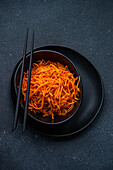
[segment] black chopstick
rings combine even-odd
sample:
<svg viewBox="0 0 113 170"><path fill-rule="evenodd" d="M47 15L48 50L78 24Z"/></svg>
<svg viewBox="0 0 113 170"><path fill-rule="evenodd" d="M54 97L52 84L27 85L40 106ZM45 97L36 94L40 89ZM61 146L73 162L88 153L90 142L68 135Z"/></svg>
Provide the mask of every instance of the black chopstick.
<svg viewBox="0 0 113 170"><path fill-rule="evenodd" d="M28 108L29 98L30 84L31 73L32 59L33 53L34 41L34 37L35 31L33 30L32 38L31 47L30 61L29 64L29 70L28 79L27 86L26 99L25 107L24 116L23 126L22 133L24 133L26 127L27 115Z"/></svg>
<svg viewBox="0 0 113 170"><path fill-rule="evenodd" d="M15 115L14 119L13 126L12 130L15 130L16 126L17 126L18 116L19 107L20 99L22 84L23 76L24 66L26 55L27 44L28 40L28 36L29 28L27 28L26 36L25 41L23 53L23 59L21 69L20 79L19 84L19 88L17 98L16 106Z"/></svg>

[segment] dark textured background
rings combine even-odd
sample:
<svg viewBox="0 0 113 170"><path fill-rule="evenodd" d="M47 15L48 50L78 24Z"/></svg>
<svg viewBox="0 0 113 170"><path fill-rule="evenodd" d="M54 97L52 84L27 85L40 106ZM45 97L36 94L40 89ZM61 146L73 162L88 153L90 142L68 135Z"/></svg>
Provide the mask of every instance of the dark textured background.
<svg viewBox="0 0 113 170"><path fill-rule="evenodd" d="M94 170L113 170L113 92L113 15L113 0L77 0L23 0L0 0L0 107L0 170L33 170L37 169L42 170ZM26 27L30 26L30 33L32 29L36 29L35 42L35 47L46 45L62 45L74 49L83 55L92 62L99 72L103 80L105 91L105 97L102 109L93 123L85 130L72 138L64 139L55 139L41 135L28 126L24 135L22 135L22 123L20 120L16 130L12 134L12 125L14 116L14 112L10 97L10 86L11 76L15 65L21 57L25 37Z"/></svg>

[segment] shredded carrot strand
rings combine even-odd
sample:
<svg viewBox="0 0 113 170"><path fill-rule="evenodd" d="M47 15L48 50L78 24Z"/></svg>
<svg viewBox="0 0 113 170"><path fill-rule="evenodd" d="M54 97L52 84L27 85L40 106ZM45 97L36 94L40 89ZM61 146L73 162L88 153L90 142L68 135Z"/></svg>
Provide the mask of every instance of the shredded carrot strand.
<svg viewBox="0 0 113 170"><path fill-rule="evenodd" d="M39 113L39 112L43 113L43 117L51 115L51 116L53 120L55 115L62 115L64 116L73 109L75 101L77 103L80 98L80 91L81 93L79 86L80 80L80 76L78 77L74 77L72 73L69 70L67 66L63 66L62 64L49 61L40 60L36 62L38 63L33 63L31 74L30 88L29 103L28 109L29 109L35 113ZM24 74L22 88L22 93L24 97L24 102L26 99L27 84L28 76L28 69L26 73L25 71Z"/></svg>

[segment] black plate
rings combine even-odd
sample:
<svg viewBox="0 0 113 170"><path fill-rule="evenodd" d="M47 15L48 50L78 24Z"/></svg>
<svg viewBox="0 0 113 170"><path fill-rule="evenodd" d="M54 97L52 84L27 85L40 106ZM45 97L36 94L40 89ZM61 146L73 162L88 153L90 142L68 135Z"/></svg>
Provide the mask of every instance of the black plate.
<svg viewBox="0 0 113 170"><path fill-rule="evenodd" d="M82 102L80 107L76 114L68 121L58 126L54 126L52 127L39 124L34 120L32 120L28 115L28 123L31 123L33 127L34 127L41 133L52 136L56 136L59 137L72 135L79 132L88 126L94 119L98 113L102 105L103 101L103 97L104 95L102 82L98 72L97 72L96 68L92 65L90 61L88 61L85 57L73 50L65 47L57 46L45 46L34 50L34 51L43 50L51 50L59 52L65 55L69 58L71 59L71 60L75 65L79 71L80 74L82 78L83 87ZM14 88L14 79L16 70L21 60L17 63L12 76L11 85L11 94L14 105L15 105L16 98L16 94ZM20 112L23 112L21 109Z"/></svg>

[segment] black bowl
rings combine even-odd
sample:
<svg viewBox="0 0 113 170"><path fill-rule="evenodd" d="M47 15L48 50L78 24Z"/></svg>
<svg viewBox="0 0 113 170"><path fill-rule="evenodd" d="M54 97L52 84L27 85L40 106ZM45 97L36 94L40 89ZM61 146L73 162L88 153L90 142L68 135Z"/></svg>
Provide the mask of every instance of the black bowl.
<svg viewBox="0 0 113 170"><path fill-rule="evenodd" d="M44 59L45 61L49 60L53 62L58 62L65 66L66 65L67 65L71 73L74 73L75 76L80 76L80 75L77 69L73 63L71 62L69 58L58 52L53 51L49 50L45 50L35 51L34 49L33 55L33 59L32 61L33 63L37 61L38 60ZM29 116L36 121L38 121L38 123L51 125L55 125L63 123L66 121L67 121L75 115L79 108L81 103L82 97L82 83L80 79L80 81L79 88L81 89L80 98L81 99L76 102L78 103L75 103L74 107L71 111L66 114L66 116L55 116L54 120L49 116L47 117L43 117L41 113L34 113L29 110L28 111L28 116ZM16 70L14 78L14 87L16 95L17 96L18 87L19 85L19 81L21 69L22 59ZM29 62L30 54L29 52L26 56L25 62L24 71L28 70L29 66ZM20 104L21 108L24 109L25 105L23 96L21 93Z"/></svg>

